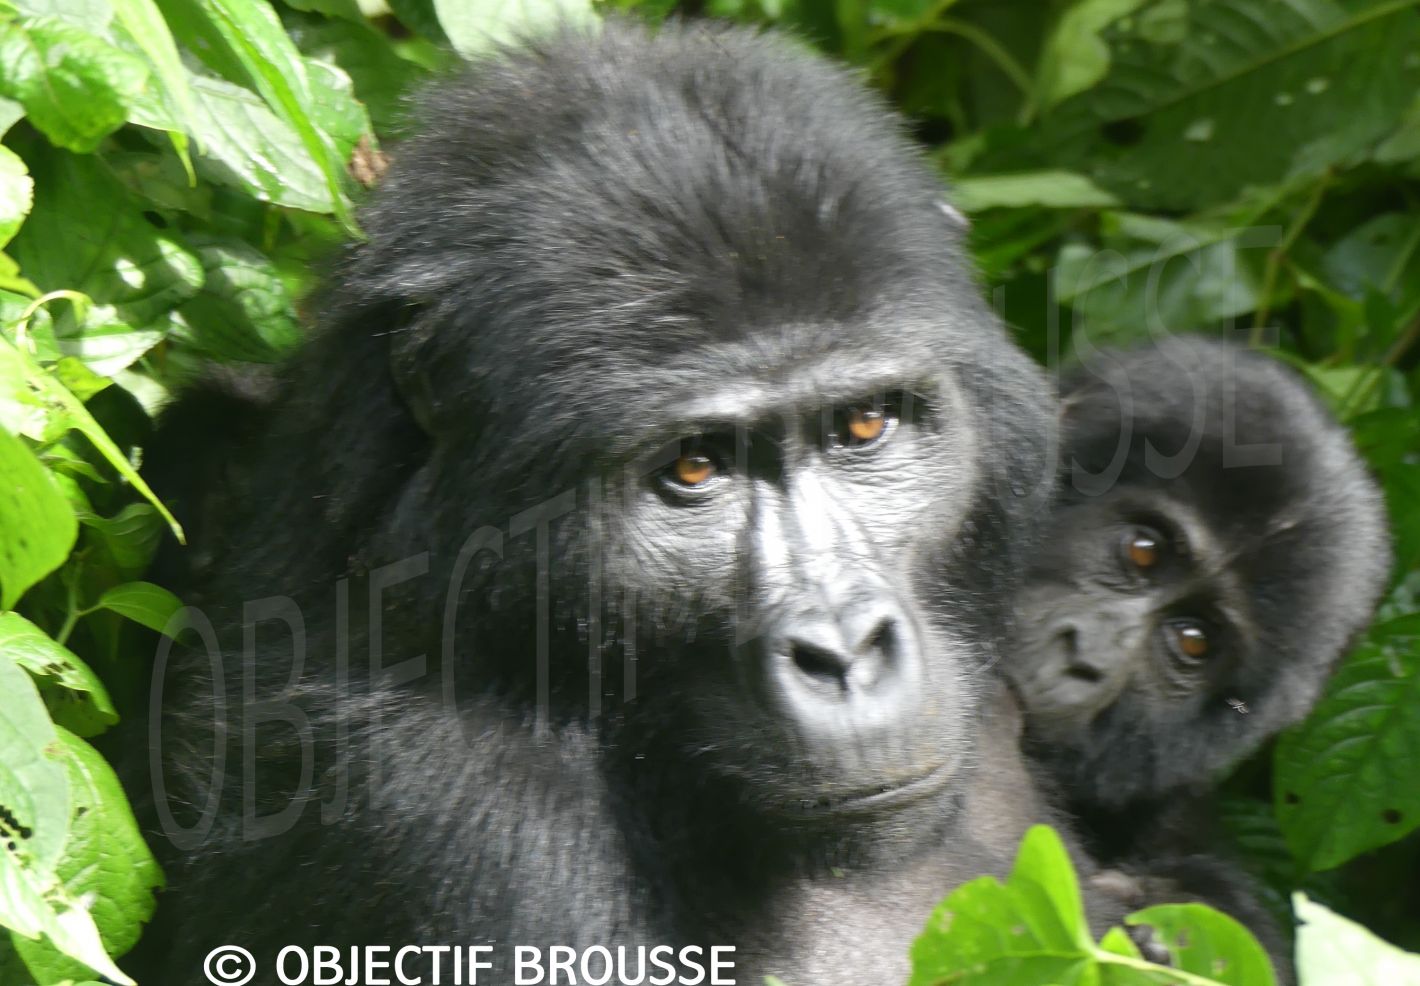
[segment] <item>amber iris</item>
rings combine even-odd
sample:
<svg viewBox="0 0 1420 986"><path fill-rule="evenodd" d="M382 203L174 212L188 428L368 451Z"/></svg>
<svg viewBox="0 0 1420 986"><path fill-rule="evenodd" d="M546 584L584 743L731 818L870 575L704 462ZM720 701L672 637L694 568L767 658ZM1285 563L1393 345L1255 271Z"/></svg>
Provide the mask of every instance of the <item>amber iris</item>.
<svg viewBox="0 0 1420 986"><path fill-rule="evenodd" d="M1150 569L1160 561L1160 547L1158 539L1150 533L1143 531L1136 531L1129 538L1126 544L1126 552L1129 559L1136 567L1143 569Z"/></svg>
<svg viewBox="0 0 1420 986"><path fill-rule="evenodd" d="M673 471L676 481L685 486L699 486L708 481L715 473L715 466L709 457L701 454L691 453L679 457L674 464Z"/></svg>
<svg viewBox="0 0 1420 986"><path fill-rule="evenodd" d="M1201 659L1208 655L1210 646L1207 636L1203 629L1195 625L1179 625L1174 630L1178 648L1184 656L1194 659Z"/></svg>
<svg viewBox="0 0 1420 986"><path fill-rule="evenodd" d="M887 426L887 417L881 410L861 407L850 410L847 425L849 433L854 442L861 444L875 441L883 435Z"/></svg>

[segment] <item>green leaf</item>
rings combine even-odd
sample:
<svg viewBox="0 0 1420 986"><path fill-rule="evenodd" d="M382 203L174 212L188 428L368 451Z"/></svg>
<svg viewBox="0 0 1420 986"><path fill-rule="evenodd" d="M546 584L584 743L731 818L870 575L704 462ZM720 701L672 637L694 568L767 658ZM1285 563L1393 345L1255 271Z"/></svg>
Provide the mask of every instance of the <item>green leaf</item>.
<svg viewBox="0 0 1420 986"><path fill-rule="evenodd" d="M89 744L62 729L57 736L71 791L72 819L69 836L56 871L70 900L83 900L96 925L106 953L120 956L137 943L143 924L150 918L157 904L153 892L164 884L162 873L144 841L114 771ZM91 975L87 966L63 955L49 941L15 938L16 950L40 982L54 982L69 978L86 978Z"/></svg>
<svg viewBox="0 0 1420 986"><path fill-rule="evenodd" d="M1285 4L1267 0L1216 0L1189 3L1187 27L1163 40L1145 33L1144 17L1124 18L1106 31L1113 65L1103 82L1058 106L1047 118L1033 145L1052 165L1089 173L1097 183L1137 207L1184 210L1227 201L1251 185L1272 185L1284 178L1315 174L1364 153L1392 130L1420 87L1420 61L1411 57L1420 45L1420 20L1413 0L1307 0Z"/></svg>
<svg viewBox="0 0 1420 986"><path fill-rule="evenodd" d="M432 0L442 29L456 49L467 56L483 52L495 46L515 42L526 36L563 24L583 25L597 22L597 17L591 0Z"/></svg>
<svg viewBox="0 0 1420 986"><path fill-rule="evenodd" d="M66 648L16 612L0 613L0 652L36 677L43 689L51 714L71 729L83 735L93 735L118 721L118 716L103 684L87 665Z"/></svg>
<svg viewBox="0 0 1420 986"><path fill-rule="evenodd" d="M11 247L27 276L45 290L81 291L100 305L114 305L114 317L129 326L148 327L200 288L203 274L200 262L172 233L157 228L143 216L143 208L97 159L53 151L31 155L32 173L37 176L34 211ZM58 335L82 335L81 326L55 327ZM73 320L73 312L60 315L57 321Z"/></svg>
<svg viewBox="0 0 1420 986"><path fill-rule="evenodd" d="M13 368L17 362L33 393L32 397L43 402L50 417L45 429L51 433L72 428L84 435L109 464L160 512L178 538L182 539L181 528L166 507L162 504L119 447L115 444L82 403L51 375L39 367L27 353L17 349L6 340L0 339L0 382L4 379L8 368Z"/></svg>
<svg viewBox="0 0 1420 986"><path fill-rule="evenodd" d="M40 932L44 915L30 912L30 887L44 883L53 875L69 831L69 786L63 766L51 755L57 740L54 726L33 680L5 650L0 648L0 693L6 697L0 704L0 821L5 838L0 838L0 923L30 937Z"/></svg>
<svg viewBox="0 0 1420 986"><path fill-rule="evenodd" d="M1251 933L1235 919L1202 904L1190 903L1150 907L1130 915L1126 920L1131 925L1148 925L1154 929L1156 939L1169 951L1174 969L1200 975L1230 986L1275 986L1276 976L1266 952Z"/></svg>
<svg viewBox="0 0 1420 986"><path fill-rule="evenodd" d="M114 612L157 632L162 633L170 628L170 620L182 607L181 601L170 591L150 583L138 581L118 585L104 592L98 601L97 606Z"/></svg>
<svg viewBox="0 0 1420 986"><path fill-rule="evenodd" d="M1420 955L1406 952L1382 940L1363 927L1335 913L1300 892L1293 896L1294 908L1300 923L1297 933L1297 971L1300 982L1306 984L1335 984L1339 986L1417 986L1420 982Z"/></svg>
<svg viewBox="0 0 1420 986"><path fill-rule="evenodd" d="M295 317L293 302L270 260L260 252L236 240L203 244L197 248L205 269L204 289L180 308L182 323L175 334L208 355L226 361L273 362L291 350L303 336Z"/></svg>
<svg viewBox="0 0 1420 986"><path fill-rule="evenodd" d="M14 236L29 213L33 202L33 183L23 161L7 148L0 146L0 247L4 247Z"/></svg>
<svg viewBox="0 0 1420 986"><path fill-rule="evenodd" d="M29 588L64 562L75 541L77 526L72 509L45 469L22 440L6 431L0 431L0 608L10 609Z"/></svg>
<svg viewBox="0 0 1420 986"><path fill-rule="evenodd" d="M1150 337L1162 333L1204 328L1256 309L1263 262L1274 238L1266 235L1253 239L1247 230L1200 223L1181 223L1135 214L1113 216L1101 250L1078 243L1067 243L1060 252L1054 272L1056 296L1072 307L1092 344L1113 343Z"/></svg>
<svg viewBox="0 0 1420 986"><path fill-rule="evenodd" d="M972 213L991 208L1012 208L1035 205L1051 208L1103 208L1119 205L1115 197L1100 189L1084 176L1065 171L1045 171L966 177L954 181L950 195L953 202L965 212Z"/></svg>
<svg viewBox="0 0 1420 986"><path fill-rule="evenodd" d="M1420 755L1420 617L1405 617L1378 625L1331 679L1318 706L1303 724L1282 734L1275 755L1274 794L1278 819L1292 853L1312 871L1332 868L1362 852L1395 841L1420 826L1420 785L1415 781Z"/></svg>
<svg viewBox="0 0 1420 986"><path fill-rule="evenodd" d="M179 112L181 123L185 125L193 114L193 103L186 70L183 65L174 39L165 19L153 0L112 0L114 12L130 38L143 52L153 68L165 100Z"/></svg>
<svg viewBox="0 0 1420 986"><path fill-rule="evenodd" d="M246 191L258 199L280 205L326 214L336 209L324 173L309 156L298 133L269 109L260 97L238 85L221 79L195 76L190 79L195 105L191 133L200 151L196 163L199 173L208 179ZM162 107L144 103L135 110L135 123L164 130L172 124Z"/></svg>
<svg viewBox="0 0 1420 986"><path fill-rule="evenodd" d="M126 506L113 516L108 518L81 511L78 515L79 522L100 540L107 555L119 575L126 578L141 574L148 566L160 543L164 526L162 517L150 504L134 503Z"/></svg>
<svg viewBox="0 0 1420 986"><path fill-rule="evenodd" d="M934 910L922 935L913 944L911 954L913 970L908 986L929 986L941 982L1009 986L1049 982L1074 983L1093 952L1074 872L1059 836L1045 826L1034 826L1023 840L1013 871L1004 885L993 877L983 877L962 885Z"/></svg>
<svg viewBox="0 0 1420 986"><path fill-rule="evenodd" d="M0 650L0 723L0 826L6 838L0 838L0 924L27 938L48 937L63 953L73 956L115 982L132 986L133 981L119 970L106 955L88 908L68 896L57 874L70 833L71 790L60 741L30 677Z"/></svg>
<svg viewBox="0 0 1420 986"><path fill-rule="evenodd" d="M1046 40L1037 71L1037 102L1043 110L1091 87L1106 76L1110 63L1110 48L1099 36L1104 28L1143 5L1147 0L1082 0L1067 8L1061 15Z"/></svg>
<svg viewBox="0 0 1420 986"><path fill-rule="evenodd" d="M327 136L315 124L314 117L318 116L317 95L308 78L306 63L285 31L271 6L263 0L199 0L200 7L242 65L271 109L296 132L307 154L323 175L334 212L348 229L356 229L349 199L345 191L345 168Z"/></svg>
<svg viewBox="0 0 1420 986"><path fill-rule="evenodd" d="M133 99L145 84L149 71L139 59L57 18L43 17L0 23L0 93L24 104L30 122L57 145L78 152L93 151L101 140L125 122Z"/></svg>

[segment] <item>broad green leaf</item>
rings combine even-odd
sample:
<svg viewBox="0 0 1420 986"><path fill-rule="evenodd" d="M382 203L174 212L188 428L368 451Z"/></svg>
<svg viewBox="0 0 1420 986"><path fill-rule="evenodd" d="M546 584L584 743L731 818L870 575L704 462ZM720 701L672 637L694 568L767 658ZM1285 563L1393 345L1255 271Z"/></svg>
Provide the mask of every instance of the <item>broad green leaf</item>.
<svg viewBox="0 0 1420 986"><path fill-rule="evenodd" d="M162 873L144 841L114 771L89 744L62 729L57 733L69 779L73 821L56 871L70 900L85 901L108 955L121 956L137 942L143 925L155 910L154 890L163 887ZM17 938L14 945L30 970L43 983L69 978L86 978L91 974L85 965L67 957L47 941Z"/></svg>
<svg viewBox="0 0 1420 986"><path fill-rule="evenodd" d="M1113 56L1110 71L1101 83L1059 105L1044 121L1033 147L1055 166L1088 173L1100 185L1137 207L1183 210L1227 201L1251 185L1271 185L1284 178L1315 174L1362 153L1391 131L1420 88L1420 18L1413 0L1210 0L1191 0L1185 29L1162 41L1145 33L1145 17L1125 18L1104 31Z"/></svg>
<svg viewBox="0 0 1420 986"><path fill-rule="evenodd" d="M160 543L164 526L162 517L151 504L134 503L126 506L113 516L108 518L85 512L78 513L79 522L101 541L110 561L121 576L128 578L138 575L146 569Z"/></svg>
<svg viewBox="0 0 1420 986"><path fill-rule="evenodd" d="M1292 897L1296 914L1301 923L1297 931L1296 959L1299 981L1304 984L1334 984L1338 986L1420 986L1420 955L1406 952L1380 939L1362 926L1335 913L1300 892Z"/></svg>
<svg viewBox="0 0 1420 986"><path fill-rule="evenodd" d="M33 896L29 888L46 883L53 875L68 835L70 798L68 781L62 764L52 755L57 742L56 731L33 680L4 650L0 650L0 694L6 697L0 704L0 803L6 810L0 821L6 838L0 839L0 923L31 937L42 927L43 914L32 912Z"/></svg>
<svg viewBox="0 0 1420 986"><path fill-rule="evenodd" d="M106 955L88 909L66 894L57 872L71 829L71 789L59 739L31 678L0 650L0 726L0 826L6 838L0 838L0 924L27 938L46 937L67 954L74 956L115 982L131 986L133 981L119 970Z"/></svg>
<svg viewBox="0 0 1420 986"><path fill-rule="evenodd" d="M132 100L144 86L149 71L139 59L58 18L42 17L0 23L0 94L24 104L29 121L56 145L78 152L89 152L126 120Z"/></svg>
<svg viewBox="0 0 1420 986"><path fill-rule="evenodd" d="M1360 853L1395 841L1420 826L1420 785L1416 781L1416 766L1420 759L1420 617L1405 617L1377 626L1329 682L1320 702L1307 721L1281 735L1275 755L1274 792L1278 819L1290 849L1302 864L1316 871L1332 868Z"/></svg>
<svg viewBox="0 0 1420 986"><path fill-rule="evenodd" d="M130 365L164 339L168 323L140 328L125 321L117 307L109 305L95 305L88 308L82 321L71 310L55 321L52 338L58 356L75 358L94 373L109 376Z"/></svg>
<svg viewBox="0 0 1420 986"><path fill-rule="evenodd" d="M138 581L122 584L105 591L98 601L97 606L119 614L157 632L162 633L169 629L170 618L182 608L182 603L172 592L150 583Z"/></svg>
<svg viewBox="0 0 1420 986"><path fill-rule="evenodd" d="M71 652L16 612L0 613L0 652L35 676L44 688L46 702L55 718L80 735L94 735L118 721L118 716L103 684L87 665Z"/></svg>
<svg viewBox="0 0 1420 986"><path fill-rule="evenodd" d="M29 588L63 563L75 541L77 528L72 509L45 469L22 440L6 431L0 431L0 608L10 609Z"/></svg>
<svg viewBox="0 0 1420 986"><path fill-rule="evenodd" d="M246 191L258 199L293 208L325 213L335 211L330 190L322 170L312 161L296 131L269 109L259 96L235 84L216 78L193 76L190 81L196 108L191 132L200 154L195 163L201 176ZM163 130L172 125L162 109L149 103L136 107L135 123Z"/></svg>
<svg viewBox="0 0 1420 986"><path fill-rule="evenodd" d="M14 236L29 213L33 202L33 183L23 161L7 148L0 146L0 247L4 247Z"/></svg>
<svg viewBox="0 0 1420 986"><path fill-rule="evenodd" d="M923 932L913 944L911 986L928 986L942 982L1008 986L1044 983L1075 983L1091 959L1093 947L1088 934L1075 875L1060 839L1051 829L1037 825L1026 834L1011 875L1004 884L993 877L982 877L961 886L933 911Z"/></svg>
<svg viewBox="0 0 1420 986"><path fill-rule="evenodd" d="M296 132L307 154L323 175L334 212L350 230L356 227L346 191L345 168L329 137L318 128L314 120L320 113L317 104L318 93L309 80L306 63L285 31L278 17L266 0L199 0L200 7L242 65L270 108Z"/></svg>
<svg viewBox="0 0 1420 986"><path fill-rule="evenodd" d="M592 0L433 0L433 5L443 30L455 48L465 55L477 54L499 45L515 42L526 36L563 24L588 24L597 21Z"/></svg>
<svg viewBox="0 0 1420 986"><path fill-rule="evenodd" d="M114 305L118 317L129 326L147 327L198 290L202 282L202 264L171 232L157 228L143 216L143 208L97 160L53 150L29 162L40 178L35 191L35 210L13 243L12 251L29 278L46 290L82 291L100 305ZM80 328L55 326L57 335L82 333ZM74 317L71 311L58 317L57 322Z"/></svg>
<svg viewBox="0 0 1420 986"><path fill-rule="evenodd" d="M1147 0L1082 0L1066 8L1047 37L1037 72L1037 103L1044 110L1094 85L1106 75L1110 64L1110 48L1100 37L1100 32L1107 26L1142 6Z"/></svg>
<svg viewBox="0 0 1420 986"><path fill-rule="evenodd" d="M1135 214L1112 216L1112 230L1104 237L1104 249L1097 250L1080 243L1067 243L1060 253L1053 273L1057 297L1075 311L1077 334L1083 328L1091 344L1116 343L1185 330L1205 328L1254 310L1258 303L1260 271L1275 240L1275 230L1247 231L1201 223L1186 224Z"/></svg>
<svg viewBox="0 0 1420 986"><path fill-rule="evenodd" d="M18 362L24 377L37 398L45 404L48 415L46 431L52 433L73 428L83 434L110 465L161 513L181 541L181 528L168 510L159 500L122 451L107 434L82 403L50 374L41 369L27 353L17 349L7 341L0 339L0 382L4 377L7 368Z"/></svg>
<svg viewBox="0 0 1420 986"><path fill-rule="evenodd" d="M161 12L152 0L112 0L115 15L133 41L147 57L162 88L164 98L180 112L182 123L186 124L192 113L192 101L187 75L171 32Z"/></svg>
<svg viewBox="0 0 1420 986"><path fill-rule="evenodd" d="M1115 197L1100 189L1084 176L1064 171L1040 171L1012 174L989 175L962 178L953 183L950 199L967 214L996 207L1012 208L1035 205L1051 208L1104 208L1119 205Z"/></svg>
<svg viewBox="0 0 1420 986"><path fill-rule="evenodd" d="M1147 925L1154 929L1155 938L1169 951L1174 969L1200 975L1230 986L1275 986L1276 976L1266 952L1249 931L1231 917L1200 903L1161 905L1144 909L1129 916L1127 922L1134 925Z"/></svg>
<svg viewBox="0 0 1420 986"><path fill-rule="evenodd" d="M174 333L206 354L226 361L272 362L289 352L303 336L294 314L294 303L268 257L236 240L199 245L198 252L206 269L203 290L181 307L182 324Z"/></svg>
<svg viewBox="0 0 1420 986"><path fill-rule="evenodd" d="M25 113L24 105L12 99L0 97L0 137L4 136L12 126L24 117Z"/></svg>

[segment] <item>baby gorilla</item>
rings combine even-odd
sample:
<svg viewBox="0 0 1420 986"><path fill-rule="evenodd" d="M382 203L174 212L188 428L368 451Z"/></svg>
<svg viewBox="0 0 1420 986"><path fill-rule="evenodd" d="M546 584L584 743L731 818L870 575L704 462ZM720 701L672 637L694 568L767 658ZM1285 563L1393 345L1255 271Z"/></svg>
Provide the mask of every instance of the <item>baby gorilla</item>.
<svg viewBox="0 0 1420 986"><path fill-rule="evenodd" d="M1295 375L1267 357L1191 336L1128 352L1105 352L1062 384L1062 472L1050 531L1018 599L1018 638L1003 667L1026 711L1025 747L1058 784L1102 854L1118 858L1131 854L1150 827L1277 731L1307 714L1336 661L1373 613L1387 573L1389 550L1381 496L1343 430Z"/></svg>

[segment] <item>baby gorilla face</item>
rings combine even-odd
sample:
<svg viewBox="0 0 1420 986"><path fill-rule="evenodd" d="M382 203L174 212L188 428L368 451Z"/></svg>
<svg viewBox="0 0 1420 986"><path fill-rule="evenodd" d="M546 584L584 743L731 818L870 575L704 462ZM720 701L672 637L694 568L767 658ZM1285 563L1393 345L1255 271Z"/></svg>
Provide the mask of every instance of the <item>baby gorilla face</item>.
<svg viewBox="0 0 1420 986"><path fill-rule="evenodd" d="M1032 733L1040 739L1069 746L1083 743L1101 717L1141 718L1151 722L1187 718L1212 692L1245 644L1245 616L1228 603L1242 598L1222 551L1193 511L1159 492L1122 489L1093 500L1060 507L1050 541L1031 570L1018 602L1019 635L1006 668L1030 716Z"/></svg>

